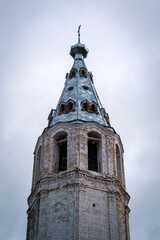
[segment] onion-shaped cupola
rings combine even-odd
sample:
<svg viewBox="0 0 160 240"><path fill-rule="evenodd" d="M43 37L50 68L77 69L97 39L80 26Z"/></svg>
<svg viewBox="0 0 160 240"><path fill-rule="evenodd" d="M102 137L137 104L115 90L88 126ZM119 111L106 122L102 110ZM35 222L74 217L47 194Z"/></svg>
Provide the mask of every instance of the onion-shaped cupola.
<svg viewBox="0 0 160 240"><path fill-rule="evenodd" d="M97 122L100 124L112 129L110 124L109 117L104 108L103 108L95 88L93 81L93 76L91 72L89 72L83 59L87 57L88 51L87 47L83 44L80 43L80 25L78 31L78 43L72 46L71 45L70 55L74 58L74 62L70 72L66 74L66 80L64 88L55 110L52 109L50 113L48 118L49 122L48 123L48 127L52 126L59 122L69 122L77 120L87 122Z"/></svg>

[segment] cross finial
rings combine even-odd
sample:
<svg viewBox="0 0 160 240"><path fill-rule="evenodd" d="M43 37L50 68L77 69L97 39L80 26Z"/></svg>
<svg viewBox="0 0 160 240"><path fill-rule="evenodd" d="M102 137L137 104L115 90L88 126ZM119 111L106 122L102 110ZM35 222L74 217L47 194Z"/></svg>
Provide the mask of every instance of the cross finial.
<svg viewBox="0 0 160 240"><path fill-rule="evenodd" d="M80 43L80 31L81 25L79 25L77 33L78 33L78 43Z"/></svg>

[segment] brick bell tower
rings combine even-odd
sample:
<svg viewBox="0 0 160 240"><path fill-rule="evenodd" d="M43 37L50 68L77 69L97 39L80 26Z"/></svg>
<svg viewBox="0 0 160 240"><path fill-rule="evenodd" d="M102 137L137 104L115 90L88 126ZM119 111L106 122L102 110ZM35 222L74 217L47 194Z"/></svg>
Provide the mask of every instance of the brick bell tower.
<svg viewBox="0 0 160 240"><path fill-rule="evenodd" d="M130 240L129 227L129 211L128 204L130 197L126 191L123 158L123 146L120 137L111 126L108 114L102 106L94 85L92 73L88 71L84 61L88 54L88 50L85 45L80 43L80 26L78 32L78 43L71 47L70 54L73 58L74 62L69 74L67 72L65 85L57 106L55 110L52 109L48 118L48 127L44 129L43 133L38 139L34 153L34 159L33 176L31 193L28 199L28 211L27 240Z"/></svg>

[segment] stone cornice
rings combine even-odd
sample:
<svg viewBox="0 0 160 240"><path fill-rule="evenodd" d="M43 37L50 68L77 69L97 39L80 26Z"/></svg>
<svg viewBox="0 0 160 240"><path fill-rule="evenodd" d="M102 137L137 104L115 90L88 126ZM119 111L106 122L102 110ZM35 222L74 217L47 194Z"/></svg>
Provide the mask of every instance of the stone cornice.
<svg viewBox="0 0 160 240"><path fill-rule="evenodd" d="M44 177L38 180L36 185L35 187L28 198L28 202L33 203L34 200L37 194L43 191L47 191L47 192L56 190L64 188L71 186L76 186L95 189L108 192L108 193L117 194L128 203L130 197L117 179L111 176L107 176L100 173L82 170L78 169L73 169L75 170L62 172L45 177Z"/></svg>

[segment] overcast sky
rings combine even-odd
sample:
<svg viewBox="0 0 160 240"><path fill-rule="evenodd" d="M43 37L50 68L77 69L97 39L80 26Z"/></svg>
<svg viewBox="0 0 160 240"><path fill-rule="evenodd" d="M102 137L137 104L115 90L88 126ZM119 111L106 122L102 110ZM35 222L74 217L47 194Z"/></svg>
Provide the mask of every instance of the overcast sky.
<svg viewBox="0 0 160 240"><path fill-rule="evenodd" d="M127 190L131 197L129 206L131 210L130 219L131 240L160 240L160 118L160 5L160 0L84 0L78 1L66 0L0 0L0 107L1 111L0 118L0 130L1 134L0 141L1 152L0 157L0 239L7 240L25 240L27 217L26 213L27 207L27 198L30 193L32 174L34 148L38 137L47 125L47 118L51 108L55 108L63 88L66 74L71 68L73 61L69 53L71 45L77 43L77 28L81 23L81 42L86 44L89 49L88 57L85 61L89 71L93 72L95 85L103 106L110 115L111 124L120 135L123 143L125 152L124 159Z"/></svg>

